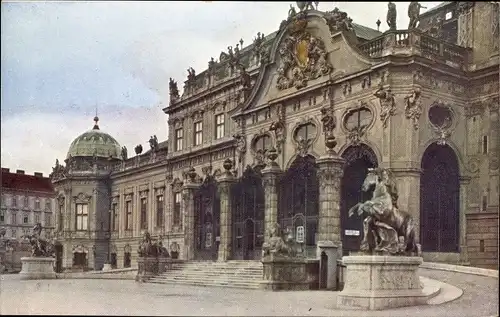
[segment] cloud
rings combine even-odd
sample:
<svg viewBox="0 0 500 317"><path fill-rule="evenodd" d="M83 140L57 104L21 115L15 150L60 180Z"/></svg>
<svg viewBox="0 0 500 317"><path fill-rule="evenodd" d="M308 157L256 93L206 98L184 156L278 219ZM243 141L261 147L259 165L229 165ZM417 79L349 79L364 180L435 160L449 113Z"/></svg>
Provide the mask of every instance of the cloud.
<svg viewBox="0 0 500 317"><path fill-rule="evenodd" d="M2 140L1 147L2 167L7 167L13 169L24 169L28 173L36 172L50 173L56 158L62 161L66 158L70 143L79 135L85 131L90 130L93 126L94 109L85 109L77 108L67 110L63 113L34 111L17 114L2 122L1 129ZM111 135L122 145L126 145L130 152L138 144L142 144L147 150L149 137L155 133L160 140L165 140L168 134L165 114L157 107L150 107L124 108L117 106L108 106L101 110L99 115L100 119L99 124L101 130Z"/></svg>
<svg viewBox="0 0 500 317"><path fill-rule="evenodd" d="M268 34L276 31L281 21L286 18L289 6L296 2L176 2L14 2L2 3L1 18L1 77L2 81L1 108L1 150L2 166L48 173L56 158L64 159L70 143L75 137L91 127L96 105L99 109L100 127L130 149L139 143L146 144L150 135L156 134L161 141L167 138L166 122L168 117L159 109L168 104L168 79L173 76L181 89L187 76L187 67L193 67L199 73L206 69L210 57L218 58L220 52L244 39L244 46L251 44L257 32ZM347 12L356 23L376 28L376 19L382 20L381 31L388 29L385 22L387 4L375 2L320 2L319 10L331 10L336 6ZM408 21L406 12L409 2L397 2L399 28L406 28ZM430 8L439 3L421 2Z"/></svg>

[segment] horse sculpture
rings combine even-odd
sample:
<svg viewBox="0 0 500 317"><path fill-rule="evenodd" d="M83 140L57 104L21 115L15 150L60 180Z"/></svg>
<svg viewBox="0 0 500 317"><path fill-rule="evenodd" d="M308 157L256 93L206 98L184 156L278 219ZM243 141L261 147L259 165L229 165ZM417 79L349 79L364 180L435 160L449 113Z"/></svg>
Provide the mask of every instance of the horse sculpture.
<svg viewBox="0 0 500 317"><path fill-rule="evenodd" d="M55 249L53 244L49 241L41 238L42 227L40 223L36 223L36 225L32 228L33 234L23 236L28 239L30 244L32 248L32 257L53 257L55 253Z"/></svg>
<svg viewBox="0 0 500 317"><path fill-rule="evenodd" d="M396 184L390 171L386 169L378 168L373 169L368 169L368 174L362 186L362 190L366 192L373 186L375 186L371 200L362 203L358 203L349 210L349 218L356 212L359 215L365 214L369 215L363 220L364 236L361 246L361 251L372 252L386 252L392 254L398 254L421 255L420 246L416 241L415 228L412 216L408 213L399 209L397 203L398 196Z"/></svg>

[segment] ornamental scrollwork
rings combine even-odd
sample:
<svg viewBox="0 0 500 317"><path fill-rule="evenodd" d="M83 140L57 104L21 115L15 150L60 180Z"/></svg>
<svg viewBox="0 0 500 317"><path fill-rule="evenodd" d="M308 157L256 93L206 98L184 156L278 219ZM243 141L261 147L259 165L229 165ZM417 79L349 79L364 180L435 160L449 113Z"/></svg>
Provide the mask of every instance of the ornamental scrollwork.
<svg viewBox="0 0 500 317"><path fill-rule="evenodd" d="M172 190L174 193L179 192L182 190L183 183L179 178L175 178L173 181L172 186Z"/></svg>
<svg viewBox="0 0 500 317"><path fill-rule="evenodd" d="M278 77L276 87L280 90L287 89L293 87L299 89L307 86L307 82L331 73L333 68L327 58L327 52L323 41L306 31L307 23L305 16L301 15L297 15L288 27L289 35L285 38L279 51L281 59L281 65L277 68Z"/></svg>
<svg viewBox="0 0 500 317"><path fill-rule="evenodd" d="M84 193L79 193L78 195L74 197L74 200L76 201L85 202L83 203L88 203L92 197L91 195L88 195Z"/></svg>

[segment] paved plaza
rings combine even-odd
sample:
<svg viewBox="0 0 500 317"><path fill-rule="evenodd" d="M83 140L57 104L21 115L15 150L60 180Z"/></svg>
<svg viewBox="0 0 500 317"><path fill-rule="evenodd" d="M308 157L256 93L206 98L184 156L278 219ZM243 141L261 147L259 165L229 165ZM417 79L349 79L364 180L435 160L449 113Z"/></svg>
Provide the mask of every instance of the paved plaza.
<svg viewBox="0 0 500 317"><path fill-rule="evenodd" d="M335 309L337 292L321 291L277 292L268 292L256 290L199 287L179 285L166 285L137 283L131 280L74 279L20 281L18 275L3 275L1 281L0 306L0 314L71 314L94 315L188 315L293 316L451 316L471 317L492 316L498 314L498 278L493 278L459 273L421 269L420 275L454 285L463 290L463 295L456 300L438 305L431 305L380 311L340 311Z"/></svg>

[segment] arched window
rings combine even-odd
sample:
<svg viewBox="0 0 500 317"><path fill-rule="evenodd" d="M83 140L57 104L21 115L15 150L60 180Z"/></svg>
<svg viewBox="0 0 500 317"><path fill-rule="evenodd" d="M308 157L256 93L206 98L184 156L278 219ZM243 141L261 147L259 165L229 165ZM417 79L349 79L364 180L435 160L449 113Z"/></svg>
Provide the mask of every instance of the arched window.
<svg viewBox="0 0 500 317"><path fill-rule="evenodd" d="M270 148L271 148L272 144L271 138L269 135L265 134L261 136L260 136L254 141L254 145L253 145L255 152L264 152Z"/></svg>
<svg viewBox="0 0 500 317"><path fill-rule="evenodd" d="M305 123L307 124L300 125L296 130L294 135L294 139L297 141L304 140L311 140L315 138L317 133L317 129L315 125L312 123Z"/></svg>
<svg viewBox="0 0 500 317"><path fill-rule="evenodd" d="M438 128L445 129L450 127L452 123L452 112L449 107L441 104L437 104L430 107L428 114L429 120L431 124Z"/></svg>
<svg viewBox="0 0 500 317"><path fill-rule="evenodd" d="M371 124L373 117L372 113L369 109L365 107L354 109L348 112L344 119L344 127L348 132L355 131L359 131L363 130Z"/></svg>

